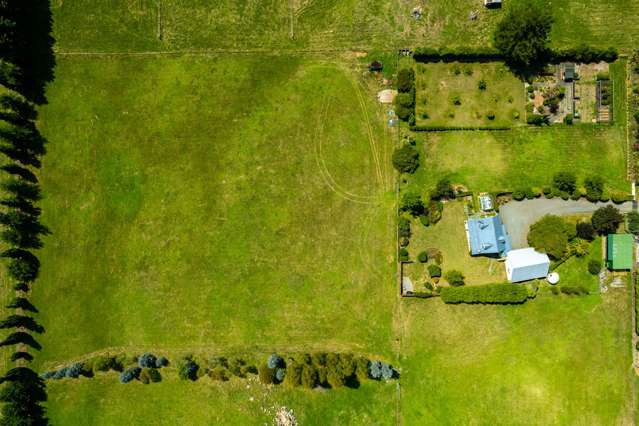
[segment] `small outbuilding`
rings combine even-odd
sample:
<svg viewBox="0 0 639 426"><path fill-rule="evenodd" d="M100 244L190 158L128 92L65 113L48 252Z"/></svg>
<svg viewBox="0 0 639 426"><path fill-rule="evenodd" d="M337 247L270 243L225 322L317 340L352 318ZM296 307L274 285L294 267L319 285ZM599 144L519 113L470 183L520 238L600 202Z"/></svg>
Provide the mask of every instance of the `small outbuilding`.
<svg viewBox="0 0 639 426"><path fill-rule="evenodd" d="M633 253L634 239L631 234L611 234L607 236L607 268L614 271L628 270L632 269L633 261Z"/></svg>
<svg viewBox="0 0 639 426"><path fill-rule="evenodd" d="M413 296L414 294L414 286L410 278L403 275L402 280L402 295L405 296Z"/></svg>
<svg viewBox="0 0 639 426"><path fill-rule="evenodd" d="M513 250L508 252L505 264L507 276L508 280L512 282L519 282L542 278L547 278L550 265L550 258L544 253L539 253L533 248L528 248Z"/></svg>
<svg viewBox="0 0 639 426"><path fill-rule="evenodd" d="M493 201L490 195L486 194L479 196L479 201L481 210L485 212L491 211L494 209L493 202Z"/></svg>
<svg viewBox="0 0 639 426"><path fill-rule="evenodd" d="M571 82L575 80L576 74L576 67L574 63L561 63L561 68L563 79L566 82Z"/></svg>
<svg viewBox="0 0 639 426"><path fill-rule="evenodd" d="M495 215L488 217L480 218L472 217L467 220L465 226L470 253L474 256L480 255L497 256L503 257L512 249L510 237L507 233L499 215Z"/></svg>
<svg viewBox="0 0 639 426"><path fill-rule="evenodd" d="M484 5L488 8L500 8L502 5L502 0L484 0Z"/></svg>

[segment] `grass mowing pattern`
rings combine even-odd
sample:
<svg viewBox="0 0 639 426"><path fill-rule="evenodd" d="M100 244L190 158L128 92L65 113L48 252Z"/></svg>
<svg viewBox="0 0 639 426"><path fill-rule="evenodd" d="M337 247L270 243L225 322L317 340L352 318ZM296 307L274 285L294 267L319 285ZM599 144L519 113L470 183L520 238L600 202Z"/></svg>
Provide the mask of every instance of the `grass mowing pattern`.
<svg viewBox="0 0 639 426"><path fill-rule="evenodd" d="M50 105L42 110L42 130L51 142L42 175L44 221L53 231L42 254L41 284L34 292L34 304L48 305L39 317L49 332L44 336L41 360L60 361L111 346L146 346L152 348L276 348L342 350L390 355L390 327L394 296L392 255L393 251L392 198L385 194L390 187L390 141L378 122L370 122L375 140L371 141L352 77L333 66L288 58L184 58L170 59L144 58L95 60L82 58L59 60L56 82L49 88ZM372 102L363 101L370 118L376 115ZM370 151L374 144L380 162L378 167ZM66 324L76 324L72 334Z"/></svg>

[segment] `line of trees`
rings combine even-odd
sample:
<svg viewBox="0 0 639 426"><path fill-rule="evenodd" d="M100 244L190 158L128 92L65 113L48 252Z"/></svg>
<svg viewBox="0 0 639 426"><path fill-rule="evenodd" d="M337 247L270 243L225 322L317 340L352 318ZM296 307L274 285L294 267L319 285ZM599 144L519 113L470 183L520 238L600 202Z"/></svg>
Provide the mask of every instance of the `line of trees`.
<svg viewBox="0 0 639 426"><path fill-rule="evenodd" d="M31 351L38 351L42 348L35 337L45 331L34 316L39 311L29 300L30 291L40 272L40 263L34 251L43 247L42 237L49 234L49 229L40 222L41 209L38 205L41 195L37 174L46 150L46 141L36 127L36 104L45 103L44 92L45 84L53 79L54 58L52 48L50 4L48 0L0 0L0 84L5 87L0 96L0 153L3 157L0 162L0 240L4 249L0 254L7 266L7 275L13 283L15 296L6 307L13 312L0 321L0 329L9 332L0 342L0 347L15 347L11 359L16 364L0 378L0 402L4 403L1 409L0 425L49 425L42 403L47 399L44 380L27 365L34 359Z"/></svg>

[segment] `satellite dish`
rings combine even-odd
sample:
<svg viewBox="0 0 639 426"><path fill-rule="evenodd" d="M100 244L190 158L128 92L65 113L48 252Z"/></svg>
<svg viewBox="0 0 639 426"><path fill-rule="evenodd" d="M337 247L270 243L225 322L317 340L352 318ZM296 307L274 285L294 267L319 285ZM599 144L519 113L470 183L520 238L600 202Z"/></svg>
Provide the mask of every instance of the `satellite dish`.
<svg viewBox="0 0 639 426"><path fill-rule="evenodd" d="M554 285L558 283L560 279L559 274L555 272L551 272L547 277L547 281L552 285Z"/></svg>

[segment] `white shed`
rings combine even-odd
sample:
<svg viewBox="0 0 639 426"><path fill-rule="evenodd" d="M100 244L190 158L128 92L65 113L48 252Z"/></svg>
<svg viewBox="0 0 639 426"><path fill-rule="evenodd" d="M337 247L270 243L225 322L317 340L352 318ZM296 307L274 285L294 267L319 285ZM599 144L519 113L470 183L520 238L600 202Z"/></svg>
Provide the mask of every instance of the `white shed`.
<svg viewBox="0 0 639 426"><path fill-rule="evenodd" d="M544 278L548 275L550 263L550 259L546 254L537 252L534 248L525 248L523 249L512 250L507 253L506 263L505 261L507 276L508 280L512 282L520 282L540 278Z"/></svg>

